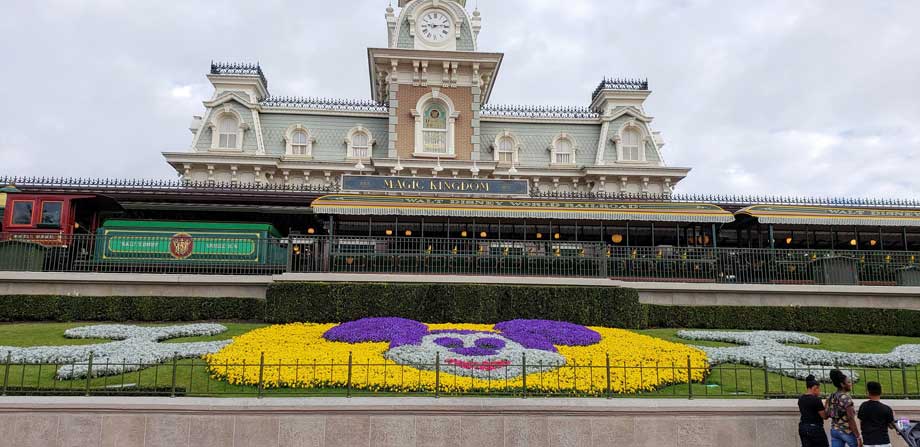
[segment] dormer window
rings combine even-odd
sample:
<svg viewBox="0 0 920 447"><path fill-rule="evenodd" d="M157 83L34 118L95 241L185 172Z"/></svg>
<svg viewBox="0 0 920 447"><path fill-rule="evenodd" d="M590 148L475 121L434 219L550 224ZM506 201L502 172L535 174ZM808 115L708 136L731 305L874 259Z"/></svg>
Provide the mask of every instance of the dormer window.
<svg viewBox="0 0 920 447"><path fill-rule="evenodd" d="M307 132L300 130L293 132L292 139L292 155L301 156L306 155L307 151L308 137Z"/></svg>
<svg viewBox="0 0 920 447"><path fill-rule="evenodd" d="M291 125L285 132L284 139L286 144L285 151L285 156L288 157L303 159L308 159L312 158L312 151L315 140L309 129L299 124Z"/></svg>
<svg viewBox="0 0 920 447"><path fill-rule="evenodd" d="M620 129L614 141L617 146L617 153L618 161L627 163L634 162L646 162L645 145L648 140L648 133L644 126L634 121L628 121Z"/></svg>
<svg viewBox="0 0 920 447"><path fill-rule="evenodd" d="M494 151L494 160L501 165L513 165L517 163L520 144L517 138L509 131L506 130L497 135L493 144L492 147Z"/></svg>
<svg viewBox="0 0 920 447"><path fill-rule="evenodd" d="M361 124L350 130L346 138L347 154L347 159L369 160L371 157L371 151L375 141L370 131Z"/></svg>
<svg viewBox="0 0 920 447"><path fill-rule="evenodd" d="M211 150L222 151L242 151L243 137L248 125L242 119L241 115L229 105L225 105L222 108L213 110L212 117L208 124L212 135Z"/></svg>
<svg viewBox="0 0 920 447"><path fill-rule="evenodd" d="M627 161L640 161L640 150L641 136L638 130L634 128L629 128L624 131L622 141L622 160Z"/></svg>
<svg viewBox="0 0 920 447"><path fill-rule="evenodd" d="M563 133L555 138L551 147L551 163L558 165L573 165L575 162L575 143L573 138L567 134Z"/></svg>
<svg viewBox="0 0 920 447"><path fill-rule="evenodd" d="M219 142L218 147L221 149L235 149L237 146L237 132L239 128L239 124L235 117L226 115L220 120L219 131Z"/></svg>
<svg viewBox="0 0 920 447"><path fill-rule="evenodd" d="M509 137L502 137L499 142L498 153L498 159L499 163L514 163L514 145L513 140Z"/></svg>

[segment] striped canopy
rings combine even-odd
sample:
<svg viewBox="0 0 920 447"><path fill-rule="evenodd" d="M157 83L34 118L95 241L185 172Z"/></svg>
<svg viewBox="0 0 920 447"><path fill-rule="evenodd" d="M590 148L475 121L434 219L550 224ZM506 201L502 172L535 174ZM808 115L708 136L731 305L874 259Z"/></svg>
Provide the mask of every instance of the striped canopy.
<svg viewBox="0 0 920 447"><path fill-rule="evenodd" d="M616 220L721 223L734 221L734 215L713 204L655 202L631 202L539 200L527 200L385 196L355 195L330 195L316 199L311 206L316 214L350 215L403 216L506 218L556 219L579 220Z"/></svg>
<svg viewBox="0 0 920 447"><path fill-rule="evenodd" d="M745 214L757 218L760 223L767 224L796 224L829 225L891 226L907 226L920 227L920 210L894 209L844 208L813 206L775 205L753 205L740 210L735 214Z"/></svg>

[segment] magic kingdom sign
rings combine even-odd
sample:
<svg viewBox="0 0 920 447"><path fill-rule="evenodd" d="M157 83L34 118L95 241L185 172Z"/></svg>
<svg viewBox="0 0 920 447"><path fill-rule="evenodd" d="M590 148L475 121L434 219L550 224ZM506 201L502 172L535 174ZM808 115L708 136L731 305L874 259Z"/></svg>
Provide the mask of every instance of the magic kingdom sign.
<svg viewBox="0 0 920 447"><path fill-rule="evenodd" d="M465 179L422 177L361 176L355 175L344 175L342 181L342 191L354 192L395 193L424 194L439 194L481 196L529 196L529 184L527 180L477 179Z"/></svg>

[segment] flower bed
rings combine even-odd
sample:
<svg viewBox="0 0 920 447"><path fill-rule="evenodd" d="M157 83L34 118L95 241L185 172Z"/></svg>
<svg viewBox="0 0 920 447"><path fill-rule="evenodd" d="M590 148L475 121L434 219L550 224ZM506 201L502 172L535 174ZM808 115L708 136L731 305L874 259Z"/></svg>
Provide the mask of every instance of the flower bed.
<svg viewBox="0 0 920 447"><path fill-rule="evenodd" d="M569 323L541 320L515 320L494 325L474 324L425 324L401 318L370 318L343 324L292 324L267 327L240 336L218 353L205 356L213 375L235 384L259 384L260 378L264 387L318 388L350 386L357 389L405 392L433 390L438 382L440 392L503 391L522 389L525 381L530 392L596 394L606 393L609 355L610 391L618 393L650 391L669 384L686 383L688 359L692 366L691 380L702 381L709 365L704 353L691 347L619 329L581 326Z"/></svg>
<svg viewBox="0 0 920 447"><path fill-rule="evenodd" d="M52 364L58 366L56 377L63 380L85 377L89 369L90 355L93 359L92 376L113 375L145 368L174 359L192 358L215 352L227 345L230 341L161 344L165 340L186 337L218 335L228 329L220 324L192 324L180 326L147 327L124 325L100 325L80 327L65 331L66 338L117 340L107 343L71 346L48 346L21 348L0 346L0 354L5 362L7 358L13 363L38 364Z"/></svg>
<svg viewBox="0 0 920 447"><path fill-rule="evenodd" d="M817 345L821 342L818 338L804 334L791 332L758 331L746 332L700 331L679 331L676 336L689 340L701 340L734 343L743 346L731 347L697 347L706 352L712 364L731 363L738 363L765 368L772 372L801 379L812 373L821 381L829 381L829 371L835 367L860 367L881 368L920 364L920 345L915 344L898 346L891 353L883 354L848 353L789 346L784 343L809 344ZM859 377L855 371L845 370L848 376L855 380Z"/></svg>

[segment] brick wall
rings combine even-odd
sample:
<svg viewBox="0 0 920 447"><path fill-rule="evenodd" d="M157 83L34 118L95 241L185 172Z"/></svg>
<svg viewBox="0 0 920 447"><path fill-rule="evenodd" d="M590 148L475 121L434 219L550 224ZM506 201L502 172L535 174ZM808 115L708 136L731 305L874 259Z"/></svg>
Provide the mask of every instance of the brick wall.
<svg viewBox="0 0 920 447"><path fill-rule="evenodd" d="M397 133L397 150L400 157L404 159L412 158L415 145L415 119L411 112L416 106L421 97L432 92L432 87L420 87L408 85L401 85L397 96L399 103ZM440 88L440 93L450 98L460 115L457 119L455 127L455 152L458 160L470 160L472 151L472 95L471 88Z"/></svg>

